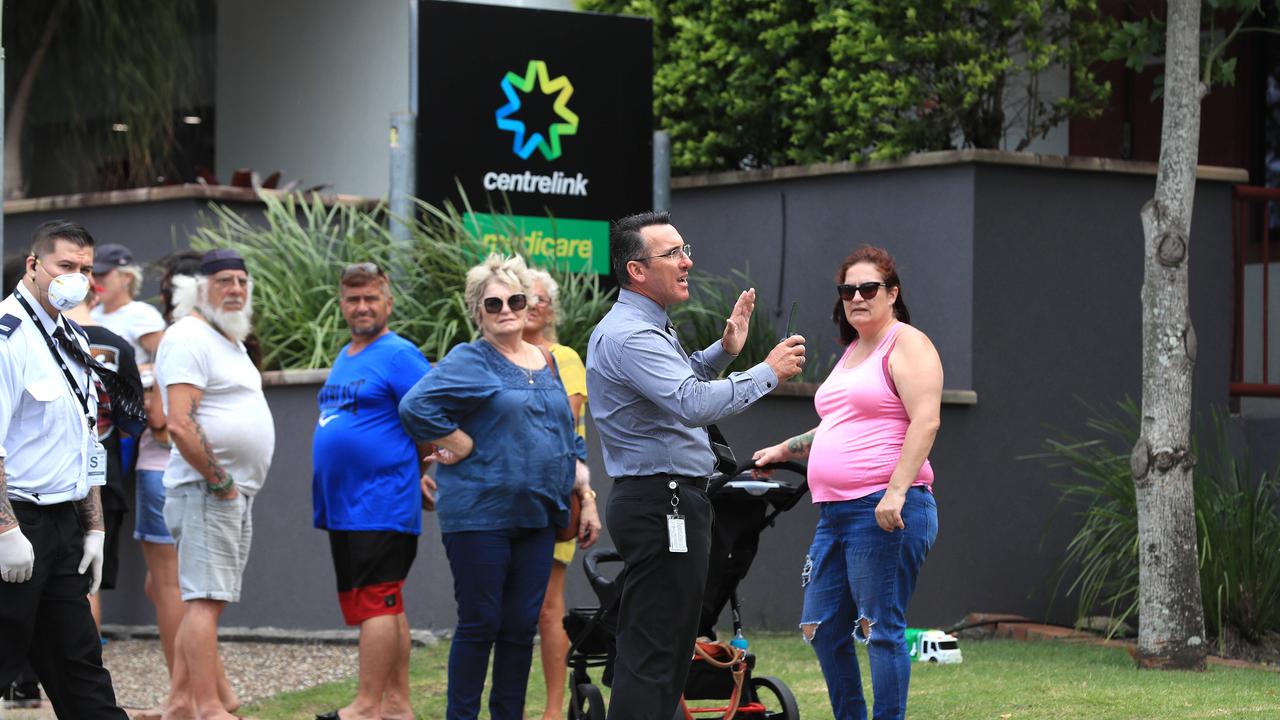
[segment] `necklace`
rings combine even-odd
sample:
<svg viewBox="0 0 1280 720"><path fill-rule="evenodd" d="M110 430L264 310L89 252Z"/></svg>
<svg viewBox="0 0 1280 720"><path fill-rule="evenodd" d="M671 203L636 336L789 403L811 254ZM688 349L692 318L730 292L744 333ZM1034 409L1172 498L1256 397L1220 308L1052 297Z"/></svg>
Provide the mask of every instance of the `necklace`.
<svg viewBox="0 0 1280 720"><path fill-rule="evenodd" d="M485 340L491 345L513 365L523 372L527 379L528 384L533 385L536 369L529 368L523 365L507 353L505 349L495 343ZM527 347L522 344L520 351L516 354L516 358L527 358L528 354Z"/></svg>

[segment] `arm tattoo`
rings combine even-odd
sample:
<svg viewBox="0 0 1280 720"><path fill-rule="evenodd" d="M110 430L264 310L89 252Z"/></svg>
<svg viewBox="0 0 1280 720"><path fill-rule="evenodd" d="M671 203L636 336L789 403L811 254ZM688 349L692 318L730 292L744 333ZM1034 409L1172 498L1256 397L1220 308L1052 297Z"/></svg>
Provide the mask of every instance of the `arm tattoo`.
<svg viewBox="0 0 1280 720"><path fill-rule="evenodd" d="M90 488L88 496L84 499L76 502L76 506L86 530L104 530L105 526L101 498L101 488L96 486Z"/></svg>
<svg viewBox="0 0 1280 720"><path fill-rule="evenodd" d="M227 472L218 463L213 449L202 426L196 417L198 402L192 402L188 414L189 418L201 445L202 450L206 455L208 473L218 480L209 484L221 484L226 482L228 478Z"/></svg>
<svg viewBox="0 0 1280 720"><path fill-rule="evenodd" d="M5 528L18 525L18 521L9 500L7 490L7 484L5 472L4 458L0 457L0 528Z"/></svg>
<svg viewBox="0 0 1280 720"><path fill-rule="evenodd" d="M792 438L787 441L787 449L795 458L800 459L807 457L812 445L814 437L814 432L809 432Z"/></svg>

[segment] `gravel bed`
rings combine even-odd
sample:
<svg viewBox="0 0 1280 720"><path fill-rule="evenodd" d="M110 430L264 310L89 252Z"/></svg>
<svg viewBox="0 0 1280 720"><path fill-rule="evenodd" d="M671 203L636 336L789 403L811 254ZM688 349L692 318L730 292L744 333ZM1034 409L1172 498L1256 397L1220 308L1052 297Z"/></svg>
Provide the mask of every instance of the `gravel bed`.
<svg viewBox="0 0 1280 720"><path fill-rule="evenodd" d="M219 642L219 648L230 682L244 704L285 691L296 690L355 676L358 671L358 649L356 645L266 642ZM146 709L158 707L167 697L168 677L158 639L117 639L109 642L103 649L104 664L111 674L118 702L125 709ZM0 718L41 720L55 717L46 699L43 709L33 711L19 711L0 708Z"/></svg>
<svg viewBox="0 0 1280 720"><path fill-rule="evenodd" d="M355 676L358 670L358 648L353 645L311 644L221 641L218 647L230 681L244 704L279 693ZM158 640L112 640L104 649L104 664L111 673L118 701L125 708L152 708L164 701L168 691L168 678Z"/></svg>

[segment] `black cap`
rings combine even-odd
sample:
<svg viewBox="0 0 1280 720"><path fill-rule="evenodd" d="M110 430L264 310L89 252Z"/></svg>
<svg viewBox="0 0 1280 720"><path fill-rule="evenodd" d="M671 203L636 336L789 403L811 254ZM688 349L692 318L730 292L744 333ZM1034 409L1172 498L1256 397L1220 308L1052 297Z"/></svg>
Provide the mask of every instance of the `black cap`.
<svg viewBox="0 0 1280 720"><path fill-rule="evenodd" d="M96 249L93 270L95 274L104 274L116 268L133 264L133 257L131 251L123 245L111 243L100 246Z"/></svg>
<svg viewBox="0 0 1280 720"><path fill-rule="evenodd" d="M206 252L202 259L200 270L201 274L208 276L224 270L231 269L248 271L243 257L234 249L214 249Z"/></svg>

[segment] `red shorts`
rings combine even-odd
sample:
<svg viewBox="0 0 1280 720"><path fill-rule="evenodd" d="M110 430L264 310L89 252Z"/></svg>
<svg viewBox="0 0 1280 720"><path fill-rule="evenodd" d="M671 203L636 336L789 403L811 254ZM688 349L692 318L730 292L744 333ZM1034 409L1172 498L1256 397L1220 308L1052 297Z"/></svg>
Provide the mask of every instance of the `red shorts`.
<svg viewBox="0 0 1280 720"><path fill-rule="evenodd" d="M342 531L330 530L329 535L331 553L335 569L339 602L346 624L355 626L374 616L403 614L403 585L417 552L418 536L390 531Z"/></svg>

